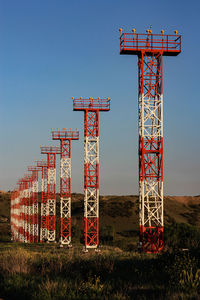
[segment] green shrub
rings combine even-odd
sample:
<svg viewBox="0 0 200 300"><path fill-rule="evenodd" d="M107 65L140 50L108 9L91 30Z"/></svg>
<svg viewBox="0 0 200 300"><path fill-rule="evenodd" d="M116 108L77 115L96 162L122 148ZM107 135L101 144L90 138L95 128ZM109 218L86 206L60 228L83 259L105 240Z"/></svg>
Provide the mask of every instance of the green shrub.
<svg viewBox="0 0 200 300"><path fill-rule="evenodd" d="M180 253L175 254L171 262L169 260L168 263L168 267L166 264L166 268L168 268L169 279L170 285L173 289L177 290L186 291L196 290L199 289L200 285L200 278L199 261L189 253L184 253L178 252Z"/></svg>
<svg viewBox="0 0 200 300"><path fill-rule="evenodd" d="M177 249L185 249L183 248L190 249L195 249L200 248L200 232L196 227L186 224L182 223L178 224L179 223L173 223L173 224L165 228L165 243L168 249L170 249L173 251Z"/></svg>
<svg viewBox="0 0 200 300"><path fill-rule="evenodd" d="M110 245L112 245L112 243L114 239L114 227L112 226L106 226L104 227L100 227L100 243Z"/></svg>
<svg viewBox="0 0 200 300"><path fill-rule="evenodd" d="M179 284L182 289L190 292L192 290L199 290L200 286L200 269L194 271L192 267L191 268L187 270L183 270L180 275Z"/></svg>

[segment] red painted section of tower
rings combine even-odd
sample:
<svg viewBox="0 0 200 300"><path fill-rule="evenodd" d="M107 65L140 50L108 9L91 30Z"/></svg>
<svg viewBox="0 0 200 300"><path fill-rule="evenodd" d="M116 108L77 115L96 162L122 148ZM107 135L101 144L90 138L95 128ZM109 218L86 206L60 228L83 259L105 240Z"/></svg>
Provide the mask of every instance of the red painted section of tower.
<svg viewBox="0 0 200 300"><path fill-rule="evenodd" d="M155 227L151 226L151 227L144 226L140 226L140 238L142 242L143 250L144 252L149 253L157 253L161 252L164 246L164 227Z"/></svg>
<svg viewBox="0 0 200 300"><path fill-rule="evenodd" d="M94 246L94 245L98 247L99 245L99 218L97 217L85 217L84 219L84 223L85 243L86 247L89 246Z"/></svg>
<svg viewBox="0 0 200 300"><path fill-rule="evenodd" d="M101 98L95 99L91 98L87 99L78 98L80 99L73 99L73 110L75 111L79 110L80 111L109 111L110 109L110 100L109 98L105 99L99 99Z"/></svg>
<svg viewBox="0 0 200 300"><path fill-rule="evenodd" d="M135 33L133 30L133 33L125 33L121 34L120 39L120 54L123 54L128 55L126 54L135 55L140 55L142 51L150 54L151 55L154 53L162 52L163 55L168 56L177 56L181 51L181 36L176 34L176 35L155 34L151 34L150 32L146 34L141 34Z"/></svg>

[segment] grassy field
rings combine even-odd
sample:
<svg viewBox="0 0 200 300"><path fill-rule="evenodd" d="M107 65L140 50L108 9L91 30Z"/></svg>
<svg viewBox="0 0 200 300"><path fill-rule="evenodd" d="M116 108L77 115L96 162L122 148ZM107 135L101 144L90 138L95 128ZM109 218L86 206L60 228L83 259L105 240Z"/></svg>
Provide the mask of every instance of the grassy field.
<svg viewBox="0 0 200 300"><path fill-rule="evenodd" d="M18 299L44 299L48 300L53 299L143 299L200 299L200 224L199 220L200 208L200 196L194 197L165 197L165 251L158 255L142 254L137 252L138 230L138 219L137 196L101 196L100 201L100 237L101 243L100 252L89 251L89 253L82 252L83 240L83 194L72 194L72 233L73 249L59 248L59 244L23 244L10 242L9 209L9 193L0 193L0 298L5 300ZM57 199L57 211L59 211L59 199ZM56 225L59 229L59 219ZM182 250L187 247L187 251Z"/></svg>
<svg viewBox="0 0 200 300"><path fill-rule="evenodd" d="M200 269L199 252L197 249L187 253L178 251L174 253L165 252L161 255L154 255L140 254L133 251L124 251L116 247L104 246L99 253L91 252L83 254L78 246L70 249L60 249L54 245L32 245L4 243L4 247L1 247L0 264L0 288L1 292L0 296L4 299L38 299L36 300L63 299L140 299L199 299L200 285Z"/></svg>

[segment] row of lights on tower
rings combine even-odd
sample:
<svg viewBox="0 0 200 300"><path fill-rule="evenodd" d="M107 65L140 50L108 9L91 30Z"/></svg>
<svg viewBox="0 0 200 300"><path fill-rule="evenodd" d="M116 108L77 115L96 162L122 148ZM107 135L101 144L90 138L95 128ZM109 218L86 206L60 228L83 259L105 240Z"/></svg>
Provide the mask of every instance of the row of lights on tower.
<svg viewBox="0 0 200 300"><path fill-rule="evenodd" d="M68 131L66 130L68 129L64 128L60 131ZM78 132L78 128L76 128L77 133ZM51 148L53 148L52 144L50 147ZM51 131L53 131L53 128L51 128ZM59 128L57 128L57 131L59 131ZM70 128L70 131L72 131L72 128ZM40 144L40 149L42 147ZM48 147L46 145L43 147ZM44 160L44 159L43 158L43 160Z"/></svg>
<svg viewBox="0 0 200 300"><path fill-rule="evenodd" d="M89 100L94 100L94 98L90 97L89 96ZM100 100L102 98L98 97L97 100ZM81 100L84 98L80 97L80 101ZM72 100L74 100L74 97L72 97ZM106 99L109 100L109 97Z"/></svg>
<svg viewBox="0 0 200 300"><path fill-rule="evenodd" d="M60 131L68 131L66 130L68 129L64 128ZM53 131L53 128L51 128L51 131ZM57 128L57 131L59 131L59 128ZM72 128L70 128L70 131L72 131ZM76 128L76 131L78 131L78 128Z"/></svg>
<svg viewBox="0 0 200 300"><path fill-rule="evenodd" d="M152 34L152 26L149 27L151 28L146 30L147 34L148 36L148 34ZM120 37L122 34L123 29L121 28L119 29L120 33ZM132 30L132 31L134 35L136 31L134 27ZM178 33L178 31L176 30L174 30L175 35L179 34ZM164 30L161 30L161 34L164 35Z"/></svg>

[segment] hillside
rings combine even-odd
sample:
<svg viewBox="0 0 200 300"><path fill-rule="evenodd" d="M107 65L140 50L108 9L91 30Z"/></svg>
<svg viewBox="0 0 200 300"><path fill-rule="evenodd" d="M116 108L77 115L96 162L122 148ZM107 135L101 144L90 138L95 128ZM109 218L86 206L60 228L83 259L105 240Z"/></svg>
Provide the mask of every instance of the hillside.
<svg viewBox="0 0 200 300"><path fill-rule="evenodd" d="M133 195L121 196L109 195L109 196L100 196L100 237L102 243L111 243L114 245L122 248L126 245L136 245L138 238L138 204L137 206L138 197ZM200 228L200 196L166 196L164 199L164 204L165 226L170 226L171 224L178 223L188 224ZM81 194L72 194L72 237L75 243L83 242L83 200L84 196ZM2 192L0 194L0 241L10 241L10 227L9 223L10 215L10 194ZM59 197L57 194L57 212L59 212ZM59 219L57 215L57 234L59 231ZM39 203L41 197L39 193Z"/></svg>
<svg viewBox="0 0 200 300"><path fill-rule="evenodd" d="M51 243L37 244L10 242L9 210L10 198L10 193L0 193L0 298L6 300L28 299L32 300L101 299L114 299L119 300L130 299L164 299L175 300L179 299L186 300L191 299L198 300L200 293L200 225L199 221L200 211L200 196L192 197L165 197L165 249L160 255L142 253L138 252L137 244L138 240L138 197L133 195L125 196L100 196L100 247L100 252L90 251L86 253L80 250L83 245L83 194L72 194L72 248L60 248L58 244ZM59 216L57 216L57 241L59 238ZM59 198L57 194L57 212L59 212Z"/></svg>

